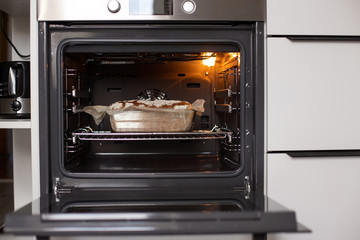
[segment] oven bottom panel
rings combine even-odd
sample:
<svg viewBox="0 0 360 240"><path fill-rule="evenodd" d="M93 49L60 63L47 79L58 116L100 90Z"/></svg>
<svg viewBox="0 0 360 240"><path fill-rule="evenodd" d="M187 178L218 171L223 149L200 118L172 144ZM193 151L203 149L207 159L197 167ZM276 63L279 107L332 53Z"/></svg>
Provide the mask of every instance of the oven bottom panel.
<svg viewBox="0 0 360 240"><path fill-rule="evenodd" d="M186 173L218 173L230 171L235 171L235 168L229 162L228 164L224 161L219 161L219 156L214 154L192 155L181 155L153 154L151 155L102 155L90 156L77 162L70 162L66 167L68 172L81 174L82 173L105 174L121 174L146 173L144 174L153 173L179 173L177 172Z"/></svg>

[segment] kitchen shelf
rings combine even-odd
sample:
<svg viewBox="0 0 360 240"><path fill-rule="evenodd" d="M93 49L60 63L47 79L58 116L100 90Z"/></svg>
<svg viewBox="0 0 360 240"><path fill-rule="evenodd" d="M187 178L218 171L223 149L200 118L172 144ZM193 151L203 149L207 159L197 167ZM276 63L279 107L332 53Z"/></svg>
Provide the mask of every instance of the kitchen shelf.
<svg viewBox="0 0 360 240"><path fill-rule="evenodd" d="M30 129L31 127L31 123L30 119L0 119L0 129Z"/></svg>
<svg viewBox="0 0 360 240"><path fill-rule="evenodd" d="M223 131L219 132L205 131L181 132L172 132L150 133L116 133L108 131L103 132L101 131L96 131L92 132L73 132L74 142L77 139L84 141L128 141L151 140L208 140L223 139L228 138L231 143L231 137L232 133Z"/></svg>

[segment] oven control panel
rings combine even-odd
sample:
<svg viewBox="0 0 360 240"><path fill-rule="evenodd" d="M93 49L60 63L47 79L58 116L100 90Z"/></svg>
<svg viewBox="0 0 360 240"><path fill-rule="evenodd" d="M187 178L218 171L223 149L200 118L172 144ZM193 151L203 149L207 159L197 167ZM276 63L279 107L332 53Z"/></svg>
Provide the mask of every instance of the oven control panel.
<svg viewBox="0 0 360 240"><path fill-rule="evenodd" d="M166 15L170 16L173 15L173 0L128 0L129 11L129 15L146 15L157 16Z"/></svg>
<svg viewBox="0 0 360 240"><path fill-rule="evenodd" d="M129 0L129 14L132 15L172 15L173 11L172 6L172 0L162 0L159 4L159 0L155 5L153 1L142 1L140 4L140 0ZM181 5L181 10L186 14L193 14L196 9L196 3L192 0L184 0ZM107 5L108 10L112 13L116 13L120 11L121 7L121 3L117 0L110 0Z"/></svg>
<svg viewBox="0 0 360 240"><path fill-rule="evenodd" d="M137 21L264 21L265 17L265 0L171 0L106 0L102 1L96 0L38 0L38 20L41 21ZM57 12L52 10L57 8Z"/></svg>

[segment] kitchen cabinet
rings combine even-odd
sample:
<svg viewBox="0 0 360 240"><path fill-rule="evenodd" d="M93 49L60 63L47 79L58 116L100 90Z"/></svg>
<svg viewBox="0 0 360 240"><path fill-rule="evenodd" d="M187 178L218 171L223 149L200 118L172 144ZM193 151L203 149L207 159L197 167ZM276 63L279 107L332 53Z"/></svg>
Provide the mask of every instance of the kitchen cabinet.
<svg viewBox="0 0 360 240"><path fill-rule="evenodd" d="M1 1L0 2L0 9L8 14L12 16L29 16L30 0L3 0Z"/></svg>
<svg viewBox="0 0 360 240"><path fill-rule="evenodd" d="M13 143L13 160L14 206L15 210L21 207L33 199L32 176L32 166L31 135L31 126L32 124L30 119L0 119L0 128L5 129L12 129ZM29 6L30 2L29 0L9 0L7 1L0 1L0 9L8 14L9 18L8 35L20 52L24 54L29 54L30 50ZM22 59L16 55L15 51L9 45L7 54L8 58L7 61L30 60L28 59ZM34 238L32 237L17 237L5 234L1 234L0 239L5 240L29 240Z"/></svg>
<svg viewBox="0 0 360 240"><path fill-rule="evenodd" d="M17 209L25 205L32 200L32 190L31 186L32 178L31 171L28 170L31 169L31 158L29 157L31 154L31 143L30 145L31 137L31 133L30 129L18 129L13 129L13 152L14 184L14 208Z"/></svg>
<svg viewBox="0 0 360 240"><path fill-rule="evenodd" d="M31 91L32 100L31 98L32 119L4 119L0 120L0 128L13 129L13 142L14 176L14 206L16 210L33 199L38 197L37 191L39 182L38 177L37 149L39 144L31 144L32 139L36 139L37 135L35 131L38 127L36 123L37 115L37 88L36 81L37 68L36 64L31 64ZM0 9L8 14L9 25L8 28L8 35L21 54L27 55L31 52L31 61L35 61L37 54L37 40L37 24L29 19L35 19L36 13L36 0L8 0L6 1L0 1ZM8 61L19 61L30 60L29 58L20 58L9 45L8 48Z"/></svg>
<svg viewBox="0 0 360 240"><path fill-rule="evenodd" d="M5 129L30 129L31 125L31 123L29 119L0 119L0 128Z"/></svg>
<svg viewBox="0 0 360 240"><path fill-rule="evenodd" d="M311 150L339 150L360 149L360 116L358 108L360 100L360 42L328 41L319 40L315 41L304 41L290 40L286 38L267 38L267 67L268 77L267 81L268 97L268 151Z"/></svg>
<svg viewBox="0 0 360 240"><path fill-rule="evenodd" d="M14 180L13 178L14 192L14 208L17 209L22 206L23 206L32 200L31 183L31 175L28 168L31 168L31 162L29 156L31 154L30 135L30 120L0 120L0 129L12 129L13 161L13 172Z"/></svg>
<svg viewBox="0 0 360 240"><path fill-rule="evenodd" d="M267 33L270 35L341 35L345 36L360 35L360 1L356 0L282 0L269 0L267 3Z"/></svg>
<svg viewBox="0 0 360 240"><path fill-rule="evenodd" d="M296 211L298 221L303 223L312 230L312 234L275 234L268 237L269 240L302 239L315 240L319 239L334 240L342 239L355 240L359 238L360 232L359 225L360 203L360 176L358 172L360 168L360 157L329 157L307 158L293 158L285 154L268 154L268 196L279 201L287 207Z"/></svg>

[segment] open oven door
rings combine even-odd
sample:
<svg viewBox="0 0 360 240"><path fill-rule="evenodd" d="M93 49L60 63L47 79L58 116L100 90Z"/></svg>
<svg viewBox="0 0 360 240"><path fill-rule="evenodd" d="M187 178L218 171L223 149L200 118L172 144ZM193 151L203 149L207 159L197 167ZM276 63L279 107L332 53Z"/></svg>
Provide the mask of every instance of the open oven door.
<svg viewBox="0 0 360 240"><path fill-rule="evenodd" d="M254 192L249 193L242 191L227 193L205 193L197 194L161 193L154 191L141 192L125 191L120 192L110 191L95 192L91 191L82 191L69 194L62 194L55 196L44 196L6 217L5 232L21 235L34 235L38 237L46 237L59 235L66 236L109 235L152 235L175 234L219 234L236 233L253 234L255 239L265 238L267 233L280 232L304 232L309 231L297 223L295 213L285 208L261 194Z"/></svg>

